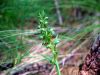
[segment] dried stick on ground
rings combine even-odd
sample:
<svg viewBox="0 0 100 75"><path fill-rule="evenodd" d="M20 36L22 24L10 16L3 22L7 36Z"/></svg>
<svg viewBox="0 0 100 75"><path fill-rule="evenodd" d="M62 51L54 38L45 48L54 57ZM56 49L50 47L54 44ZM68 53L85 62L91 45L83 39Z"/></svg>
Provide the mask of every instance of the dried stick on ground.
<svg viewBox="0 0 100 75"><path fill-rule="evenodd" d="M90 41L88 40L91 38L86 39L83 43L82 41L82 44L81 44L77 47L68 55L67 54L65 58L62 58L64 59L60 61L60 65L61 63L64 67L64 64L68 62L70 60L68 59L72 59L70 58L76 55L78 50L85 44Z"/></svg>

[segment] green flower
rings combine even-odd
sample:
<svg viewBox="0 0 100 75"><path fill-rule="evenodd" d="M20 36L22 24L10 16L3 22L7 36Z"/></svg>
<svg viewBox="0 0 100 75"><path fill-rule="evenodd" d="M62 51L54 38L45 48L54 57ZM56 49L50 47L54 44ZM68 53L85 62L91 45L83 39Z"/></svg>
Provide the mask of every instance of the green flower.
<svg viewBox="0 0 100 75"><path fill-rule="evenodd" d="M58 34L54 40L54 43L55 45L59 43L60 42L58 38Z"/></svg>

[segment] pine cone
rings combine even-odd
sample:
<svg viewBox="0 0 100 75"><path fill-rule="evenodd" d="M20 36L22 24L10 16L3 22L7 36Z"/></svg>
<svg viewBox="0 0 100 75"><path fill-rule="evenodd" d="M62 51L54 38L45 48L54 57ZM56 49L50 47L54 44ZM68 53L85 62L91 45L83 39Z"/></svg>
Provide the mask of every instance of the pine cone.
<svg viewBox="0 0 100 75"><path fill-rule="evenodd" d="M83 64L81 65L80 74L78 75L100 75L100 35L98 35L93 44L90 50L90 51L89 55L88 53L85 59Z"/></svg>

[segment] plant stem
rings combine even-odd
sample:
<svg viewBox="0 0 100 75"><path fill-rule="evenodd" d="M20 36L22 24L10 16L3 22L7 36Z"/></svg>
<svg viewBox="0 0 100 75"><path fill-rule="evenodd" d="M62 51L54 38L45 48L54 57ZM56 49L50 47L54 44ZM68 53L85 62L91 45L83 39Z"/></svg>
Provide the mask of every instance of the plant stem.
<svg viewBox="0 0 100 75"><path fill-rule="evenodd" d="M57 59L55 62L56 70L58 75L61 75L59 64Z"/></svg>
<svg viewBox="0 0 100 75"><path fill-rule="evenodd" d="M61 75L60 69L58 61L58 53L56 47L56 46L55 44L53 49L51 49L55 52L52 52L54 56L54 58L53 56L54 62L56 67L57 75Z"/></svg>

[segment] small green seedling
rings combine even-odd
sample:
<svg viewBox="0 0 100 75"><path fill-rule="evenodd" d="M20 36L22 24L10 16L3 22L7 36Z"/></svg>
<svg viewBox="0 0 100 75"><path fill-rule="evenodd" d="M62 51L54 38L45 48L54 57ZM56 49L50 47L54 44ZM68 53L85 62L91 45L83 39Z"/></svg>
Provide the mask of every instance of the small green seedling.
<svg viewBox="0 0 100 75"><path fill-rule="evenodd" d="M56 46L59 42L58 36L55 36L54 38L55 33L52 28L51 29L48 25L48 17L46 17L44 11L43 12L39 14L39 19L40 17L39 22L39 27L38 27L40 31L40 35L38 36L44 41L42 43L44 46L52 51L52 57L53 58L49 59L49 61L51 64L56 66L56 70L58 75L61 75L58 61L58 51L56 47ZM47 59L48 61L48 58Z"/></svg>

